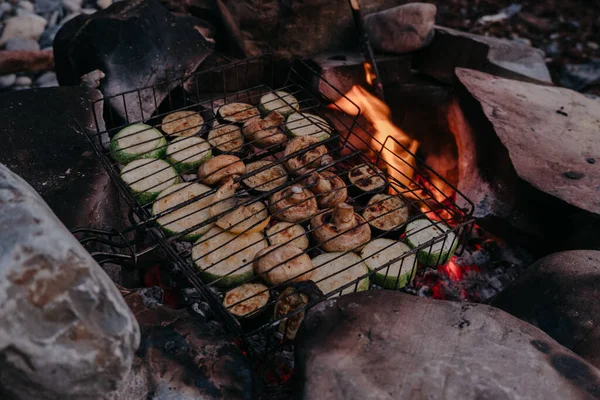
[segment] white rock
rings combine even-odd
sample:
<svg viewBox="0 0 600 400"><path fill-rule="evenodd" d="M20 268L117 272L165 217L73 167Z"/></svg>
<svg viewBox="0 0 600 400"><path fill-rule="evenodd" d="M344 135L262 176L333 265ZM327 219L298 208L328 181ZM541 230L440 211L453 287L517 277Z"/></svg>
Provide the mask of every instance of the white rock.
<svg viewBox="0 0 600 400"><path fill-rule="evenodd" d="M96 4L100 9L104 9L110 6L113 2L112 0L97 0Z"/></svg>
<svg viewBox="0 0 600 400"><path fill-rule="evenodd" d="M63 0L63 7L67 9L68 11L72 13L77 12L81 10L82 1L78 0Z"/></svg>
<svg viewBox="0 0 600 400"><path fill-rule="evenodd" d="M32 80L30 77L26 76L21 76L16 79L15 84L17 86L31 86L32 82Z"/></svg>
<svg viewBox="0 0 600 400"><path fill-rule="evenodd" d="M20 8L30 12L34 12L34 6L32 2L25 0L21 0L23 1L18 1L20 2L16 5Z"/></svg>
<svg viewBox="0 0 600 400"><path fill-rule="evenodd" d="M23 51L35 51L40 50L40 46L38 41L31 39L23 38L15 38L9 39L6 43L6 50Z"/></svg>
<svg viewBox="0 0 600 400"><path fill-rule="evenodd" d="M84 14L90 15L95 13L97 10L93 8L84 8L80 11Z"/></svg>
<svg viewBox="0 0 600 400"><path fill-rule="evenodd" d="M9 87L13 85L15 83L16 79L16 75L14 74L10 74L6 75L0 75L0 89L4 89Z"/></svg>
<svg viewBox="0 0 600 400"><path fill-rule="evenodd" d="M11 11L12 11L12 5L8 2L5 1L5 2L0 3L0 10L5 11L3 12L7 13Z"/></svg>
<svg viewBox="0 0 600 400"><path fill-rule="evenodd" d="M16 16L6 20L5 27L0 38L0 46L4 45L10 39L18 37L38 40L43 32L47 22L45 18L32 14Z"/></svg>

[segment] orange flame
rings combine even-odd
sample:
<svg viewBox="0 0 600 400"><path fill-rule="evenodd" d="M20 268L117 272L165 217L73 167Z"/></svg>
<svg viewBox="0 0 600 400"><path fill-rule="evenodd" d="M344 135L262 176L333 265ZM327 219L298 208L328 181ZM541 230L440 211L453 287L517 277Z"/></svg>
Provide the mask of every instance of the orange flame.
<svg viewBox="0 0 600 400"><path fill-rule="evenodd" d="M374 73L372 64L365 62L364 65L365 75L366 77L366 81L371 87L376 77Z"/></svg>

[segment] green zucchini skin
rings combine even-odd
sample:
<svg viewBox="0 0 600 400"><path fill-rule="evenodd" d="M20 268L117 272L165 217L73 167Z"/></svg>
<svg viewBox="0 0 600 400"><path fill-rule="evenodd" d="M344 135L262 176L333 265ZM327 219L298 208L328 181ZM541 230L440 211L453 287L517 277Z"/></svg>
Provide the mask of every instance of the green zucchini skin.
<svg viewBox="0 0 600 400"><path fill-rule="evenodd" d="M286 132L291 138L307 136L312 137L322 141L330 138L332 130L328 122L316 115L308 113L299 113L295 112L288 115L286 119Z"/></svg>
<svg viewBox="0 0 600 400"><path fill-rule="evenodd" d="M372 276L373 282L379 286L388 289L396 290L404 287L410 283L416 273L416 254L410 254L386 267L376 270L380 267L412 250L408 245L398 241L390 239L380 238L372 241L363 248L361 255L365 263L370 271L376 271Z"/></svg>
<svg viewBox="0 0 600 400"><path fill-rule="evenodd" d="M273 111L276 111L282 115L287 116L299 110L300 106L298 100L292 95L283 91L275 91L273 92L267 93L261 97L258 107L262 114L266 115ZM282 101L283 101L284 105L279 107L276 105Z"/></svg>
<svg viewBox="0 0 600 400"><path fill-rule="evenodd" d="M167 160L175 169L178 173L196 173L200 165L212 158L213 154L209 143L201 138L193 136L187 137L180 137L167 146L166 154ZM207 148L204 150L199 149L195 151L195 155L202 154L202 158L199 158L194 155L190 156L187 152L191 151L193 153L200 145ZM178 146L178 143L189 142L189 144L185 143L183 151L182 149L177 150Z"/></svg>
<svg viewBox="0 0 600 400"><path fill-rule="evenodd" d="M421 264L432 267L442 265L448 262L454 254L458 246L458 239L453 232L448 232L446 238L417 251L417 259ZM416 248L425 243L437 237L440 237L451 228L440 222L435 224L429 220L424 218L415 220L409 223L406 228L406 241L412 248Z"/></svg>
<svg viewBox="0 0 600 400"><path fill-rule="evenodd" d="M148 158L163 158L166 152L167 142L162 133L149 125L141 124L132 124L120 130L110 141L109 150L112 158L120 164L126 164L137 159ZM119 145L119 139L127 135L136 135L141 136L147 133L145 131L146 129L148 134L155 136L157 142L151 151L140 152L128 152L127 149L121 149ZM138 134L134 129L139 127Z"/></svg>

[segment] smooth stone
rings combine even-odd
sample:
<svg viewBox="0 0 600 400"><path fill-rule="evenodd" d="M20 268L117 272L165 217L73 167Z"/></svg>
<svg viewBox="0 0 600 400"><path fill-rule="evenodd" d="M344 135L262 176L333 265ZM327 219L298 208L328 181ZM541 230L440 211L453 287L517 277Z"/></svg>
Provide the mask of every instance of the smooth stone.
<svg viewBox="0 0 600 400"><path fill-rule="evenodd" d="M13 38L25 38L38 40L43 32L47 22L45 18L31 14L29 15L24 15L12 17L6 20L4 29L0 38L0 46L5 45L7 41Z"/></svg>
<svg viewBox="0 0 600 400"><path fill-rule="evenodd" d="M397 53L401 54L415 51L426 46L431 42L434 32L435 17L437 12L437 7L433 4L421 3L409 3L367 15L364 19L365 30L374 49L384 52Z"/></svg>
<svg viewBox="0 0 600 400"><path fill-rule="evenodd" d="M1 3L0 4L0 10L5 11L3 12L7 13L11 12L13 7L12 6L9 2L5 1Z"/></svg>
<svg viewBox="0 0 600 400"><path fill-rule="evenodd" d="M23 0L18 2L17 7L18 7L25 10L30 12L34 12L34 6L32 2L25 0Z"/></svg>
<svg viewBox="0 0 600 400"><path fill-rule="evenodd" d="M63 7L67 9L69 12L73 13L78 12L81 10L82 6L82 1L78 0L63 0Z"/></svg>
<svg viewBox="0 0 600 400"><path fill-rule="evenodd" d="M113 4L113 1L111 0L97 0L96 4L100 9L104 9L108 7Z"/></svg>
<svg viewBox="0 0 600 400"><path fill-rule="evenodd" d="M13 85L17 79L16 74L9 74L5 75L0 75L0 89L4 89L9 87Z"/></svg>
<svg viewBox="0 0 600 400"><path fill-rule="evenodd" d="M17 86L22 86L20 87L27 86L31 86L32 82L32 80L30 77L26 76L20 76L16 79L15 84Z"/></svg>
<svg viewBox="0 0 600 400"><path fill-rule="evenodd" d="M97 12L97 10L93 8L85 8L81 9L81 11L82 14L91 15Z"/></svg>
<svg viewBox="0 0 600 400"><path fill-rule="evenodd" d="M36 80L36 85L39 87L50 87L59 86L55 73L51 71L49 71L39 76Z"/></svg>
<svg viewBox="0 0 600 400"><path fill-rule="evenodd" d="M36 51L40 50L40 45L37 40L22 38L11 38L6 43L6 50L23 51Z"/></svg>

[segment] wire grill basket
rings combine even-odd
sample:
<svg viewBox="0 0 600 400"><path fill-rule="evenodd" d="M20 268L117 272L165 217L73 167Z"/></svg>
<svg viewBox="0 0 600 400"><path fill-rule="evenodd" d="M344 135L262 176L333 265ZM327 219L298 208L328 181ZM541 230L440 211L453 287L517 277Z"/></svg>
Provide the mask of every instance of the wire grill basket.
<svg viewBox="0 0 600 400"><path fill-rule="evenodd" d="M409 284L420 262L433 265L445 262L455 252L461 252L462 239L472 227L472 205L462 209L456 204L471 204L459 191L448 197L430 181L424 186L423 175L443 179L412 155L416 165L399 157L396 164L381 156L383 151L400 148L411 154L396 138L388 137L381 143L353 118L332 105L332 101L313 90L317 81L343 96L308 65L296 59L281 80L268 55L165 82L165 87L174 88L163 100L159 86L143 88L104 99L105 115L96 115L96 131L84 133L133 212L136 230L147 230L155 242L201 293L222 321L256 354L269 350L265 340L257 344L256 336L279 344L292 341L306 309L328 297L382 287L400 289ZM370 255L370 264L360 255L366 241L355 238L370 230L370 241L384 238ZM377 190L365 189L351 175L363 163L368 174L360 177L370 183L382 181ZM325 226L329 229L325 240L320 233ZM341 199L346 201L343 206L333 206ZM156 109L151 115L145 110Z"/></svg>

